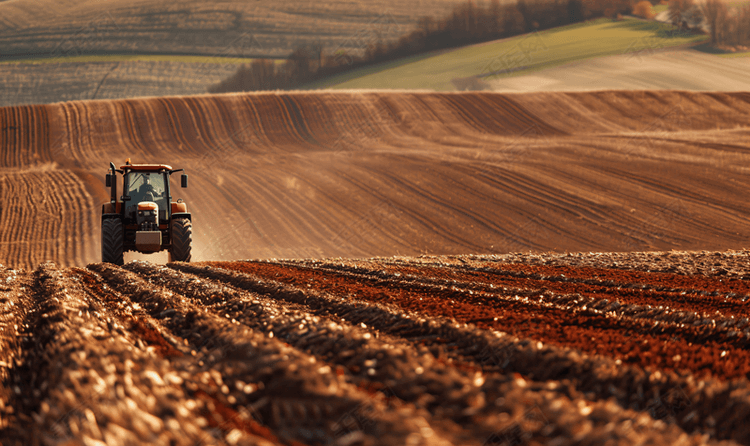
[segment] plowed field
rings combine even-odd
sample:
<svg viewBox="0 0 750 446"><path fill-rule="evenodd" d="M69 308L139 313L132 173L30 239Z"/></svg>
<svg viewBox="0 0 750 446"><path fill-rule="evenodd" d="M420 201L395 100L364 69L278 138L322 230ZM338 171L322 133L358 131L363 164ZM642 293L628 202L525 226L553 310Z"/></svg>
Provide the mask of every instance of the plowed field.
<svg viewBox="0 0 750 446"><path fill-rule="evenodd" d="M103 178L110 161L161 162L188 170L190 188L173 190L174 198L184 198L194 218L194 260L228 260L252 258L309 258L436 254L492 254L523 251L635 251L739 249L747 245L748 182L750 105L748 93L701 93L670 91L603 91L586 93L495 94L491 93L339 92L268 93L67 102L53 105L0 107L0 220L0 264L33 269L40 261L50 260L61 266L79 266L99 260L99 205L108 200Z"/></svg>
<svg viewBox="0 0 750 446"><path fill-rule="evenodd" d="M136 261L121 267L97 263L69 269L45 262L32 270L0 270L0 441L4 444L371 444L626 444L750 444L747 417L750 413L748 300L750 289L745 280L716 275L689 275L606 267L614 256L598 254L578 258L585 266L563 265L552 256L530 255L506 259L490 256L372 258L368 260L321 260L178 263L160 265ZM747 261L747 254L710 254L728 272ZM673 252L668 259L676 269L694 264L696 254ZM625 259L638 263L639 253Z"/></svg>
<svg viewBox="0 0 750 446"><path fill-rule="evenodd" d="M81 102L0 108L0 373L0 441L3 445L198 444L467 444L696 444L724 442L750 445L750 354L748 251L686 252L666 249L740 249L747 243L747 189L749 95L744 93L606 92L591 93L485 94L383 93L272 93ZM185 198L194 217L194 264L130 262L121 267L98 263L99 205L109 199L101 181L110 160L121 164L128 156L135 162L165 162L189 171L190 188L173 190L173 198ZM495 254L529 250L588 251L656 251L651 253Z"/></svg>

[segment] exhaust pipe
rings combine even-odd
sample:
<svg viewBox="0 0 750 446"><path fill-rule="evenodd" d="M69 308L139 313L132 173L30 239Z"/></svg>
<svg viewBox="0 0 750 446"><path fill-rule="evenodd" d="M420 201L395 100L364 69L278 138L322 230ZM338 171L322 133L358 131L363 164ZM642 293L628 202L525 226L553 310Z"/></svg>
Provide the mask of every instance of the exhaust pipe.
<svg viewBox="0 0 750 446"><path fill-rule="evenodd" d="M116 169L114 163L110 161L111 177L111 204L116 207L117 193L117 184Z"/></svg>

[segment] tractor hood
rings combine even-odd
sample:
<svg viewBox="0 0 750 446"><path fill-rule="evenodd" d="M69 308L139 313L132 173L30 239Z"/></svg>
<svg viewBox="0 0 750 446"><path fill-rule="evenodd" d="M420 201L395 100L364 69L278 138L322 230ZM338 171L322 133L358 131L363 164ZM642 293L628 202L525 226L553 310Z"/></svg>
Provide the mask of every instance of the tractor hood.
<svg viewBox="0 0 750 446"><path fill-rule="evenodd" d="M147 201L143 201L143 202L138 203L138 211L153 211L158 210L158 205L154 202Z"/></svg>

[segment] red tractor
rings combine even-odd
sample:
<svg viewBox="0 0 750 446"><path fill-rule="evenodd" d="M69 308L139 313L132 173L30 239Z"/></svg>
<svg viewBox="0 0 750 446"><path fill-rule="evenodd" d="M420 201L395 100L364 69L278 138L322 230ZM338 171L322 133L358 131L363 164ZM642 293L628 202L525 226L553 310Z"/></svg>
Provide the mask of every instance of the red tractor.
<svg viewBox="0 0 750 446"><path fill-rule="evenodd" d="M171 261L189 262L191 258L192 232L191 214L187 212L187 205L179 198L175 203L172 199L169 180L172 173L183 171L164 164L131 164L129 158L120 169L116 169L114 163L110 163L110 168L106 176L106 185L111 191L111 201L102 205L102 261L119 265L123 265L123 253L127 251L135 251L143 253L153 253L168 249ZM117 197L117 173L122 174L123 196ZM187 187L188 177L184 172L181 176L181 187Z"/></svg>

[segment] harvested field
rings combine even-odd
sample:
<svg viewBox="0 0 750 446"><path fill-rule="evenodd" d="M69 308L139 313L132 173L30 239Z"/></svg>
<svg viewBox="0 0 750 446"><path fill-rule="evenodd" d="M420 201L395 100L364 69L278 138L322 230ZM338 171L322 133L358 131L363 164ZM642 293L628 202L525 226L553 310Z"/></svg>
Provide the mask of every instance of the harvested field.
<svg viewBox="0 0 750 446"><path fill-rule="evenodd" d="M209 88L234 73L239 65L231 62L223 63L219 60L206 57L206 63L191 63L164 61L75 62L39 63L0 63L0 84L3 88L0 92L0 106L54 103L64 101L153 96L184 95L204 94Z"/></svg>
<svg viewBox="0 0 750 446"><path fill-rule="evenodd" d="M426 15L441 16L456 4L455 0L422 0L407 2L384 0L373 2L338 0L316 3L303 0L290 0L280 3L231 1L211 2L192 0L174 0L166 3L145 1L87 0L75 2L15 0L0 3L0 45L3 49L2 59L41 57L63 57L85 54L177 54L242 57L287 57L297 46L319 44L331 50L341 47L352 53L363 53L368 44L375 43L379 38L386 42L396 40L412 28L419 18Z"/></svg>
<svg viewBox="0 0 750 446"><path fill-rule="evenodd" d="M556 265L552 255L516 256L513 262L478 256L227 262L157 265L137 261L118 268L104 263L66 269L47 262L30 271L2 268L0 296L0 373L0 440L4 444L39 444L104 441L110 444L468 444L625 444L750 444L745 418L750 408L748 341L750 325L742 309L727 304L750 298L737 284L731 297L722 278L608 268L612 254L579 255L586 267ZM695 253L673 252L669 260L676 269L695 262ZM678 290L683 299L701 303L696 311L686 310L674 296Z"/></svg>

